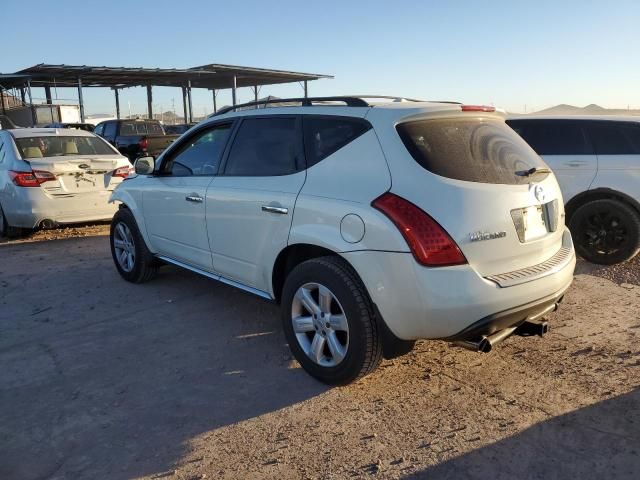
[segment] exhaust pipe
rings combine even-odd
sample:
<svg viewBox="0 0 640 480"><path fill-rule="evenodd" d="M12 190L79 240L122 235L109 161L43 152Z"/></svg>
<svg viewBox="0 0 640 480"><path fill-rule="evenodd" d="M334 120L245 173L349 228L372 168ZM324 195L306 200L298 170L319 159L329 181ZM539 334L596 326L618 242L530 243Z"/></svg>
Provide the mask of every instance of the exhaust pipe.
<svg viewBox="0 0 640 480"><path fill-rule="evenodd" d="M474 351L478 352L487 353L491 351L495 345L499 343L508 337L516 331L517 327L511 327L499 331L487 336L482 336L478 341L457 341L453 342L454 345Z"/></svg>

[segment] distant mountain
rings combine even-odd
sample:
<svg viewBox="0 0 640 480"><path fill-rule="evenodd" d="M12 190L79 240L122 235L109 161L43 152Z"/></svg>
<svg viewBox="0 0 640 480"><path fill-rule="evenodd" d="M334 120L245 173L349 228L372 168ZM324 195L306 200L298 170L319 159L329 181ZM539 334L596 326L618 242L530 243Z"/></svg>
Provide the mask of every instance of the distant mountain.
<svg viewBox="0 0 640 480"><path fill-rule="evenodd" d="M584 107L579 107L566 104L560 104L534 113L537 115L640 115L640 109L608 109L595 104L591 104Z"/></svg>

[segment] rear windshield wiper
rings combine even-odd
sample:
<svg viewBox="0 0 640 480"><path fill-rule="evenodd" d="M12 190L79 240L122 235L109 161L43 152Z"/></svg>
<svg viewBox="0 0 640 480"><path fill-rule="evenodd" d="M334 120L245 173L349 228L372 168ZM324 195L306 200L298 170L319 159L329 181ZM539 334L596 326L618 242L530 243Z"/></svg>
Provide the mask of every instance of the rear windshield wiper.
<svg viewBox="0 0 640 480"><path fill-rule="evenodd" d="M546 174L551 173L550 169L546 167L534 167L528 170L524 170L515 172L516 176L528 177L537 174L542 174L542 173Z"/></svg>

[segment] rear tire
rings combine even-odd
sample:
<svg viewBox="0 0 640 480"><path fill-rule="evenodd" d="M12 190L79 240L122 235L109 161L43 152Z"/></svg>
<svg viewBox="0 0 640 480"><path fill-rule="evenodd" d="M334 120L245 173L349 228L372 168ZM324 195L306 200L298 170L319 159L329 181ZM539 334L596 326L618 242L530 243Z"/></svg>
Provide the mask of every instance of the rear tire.
<svg viewBox="0 0 640 480"><path fill-rule="evenodd" d="M112 221L110 231L110 243L113 260L118 271L125 280L134 283L143 283L152 279L157 274L158 263L153 255L148 249L138 227L132 212L126 208L121 208L115 214Z"/></svg>
<svg viewBox="0 0 640 480"><path fill-rule="evenodd" d="M6 237L11 239L14 238L18 238L24 235L24 231L22 228L10 226L8 223L2 207L0 205L0 237Z"/></svg>
<svg viewBox="0 0 640 480"><path fill-rule="evenodd" d="M570 219L569 225L577 253L587 261L598 264L609 265L626 261L634 257L640 250L640 215L629 205L614 199L602 199L589 202L577 209Z"/></svg>
<svg viewBox="0 0 640 480"><path fill-rule="evenodd" d="M303 262L294 268L285 281L282 297L282 317L284 332L294 357L309 374L326 384L341 385L350 383L374 371L382 360L382 339L377 324L373 306L364 286L358 276L344 260L338 257L321 257Z"/></svg>

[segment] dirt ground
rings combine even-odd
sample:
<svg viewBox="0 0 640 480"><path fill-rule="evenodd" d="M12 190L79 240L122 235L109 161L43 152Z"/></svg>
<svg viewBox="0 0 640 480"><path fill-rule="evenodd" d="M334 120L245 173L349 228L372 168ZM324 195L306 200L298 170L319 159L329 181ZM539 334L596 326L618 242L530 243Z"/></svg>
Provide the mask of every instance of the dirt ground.
<svg viewBox="0 0 640 480"><path fill-rule="evenodd" d="M383 363L375 373L352 386L330 389L307 376L291 358L281 331L277 306L239 291L173 267L165 267L154 282L134 286L121 280L112 265L105 226L98 226L86 237L81 233L54 234L55 240L33 237L27 241L0 244L0 479L61 479L344 478L512 479L517 478L638 478L640 466L640 290L637 260L614 271L580 263L575 281L559 311L549 317L552 329L544 338L511 337L488 355L454 348L443 342L420 342L410 355Z"/></svg>

